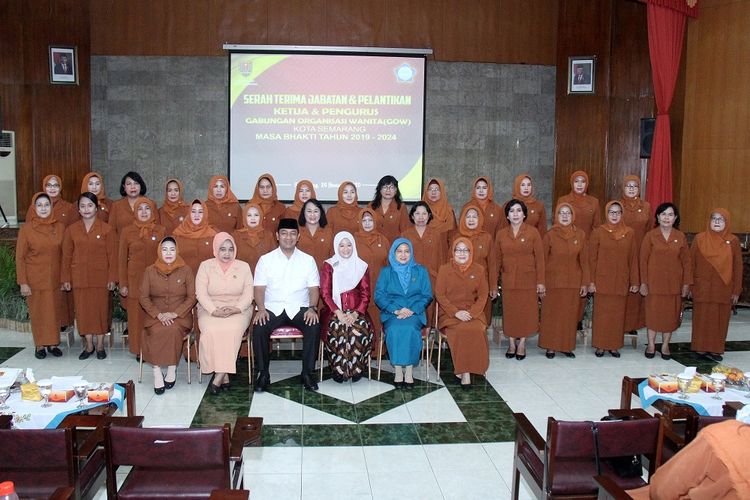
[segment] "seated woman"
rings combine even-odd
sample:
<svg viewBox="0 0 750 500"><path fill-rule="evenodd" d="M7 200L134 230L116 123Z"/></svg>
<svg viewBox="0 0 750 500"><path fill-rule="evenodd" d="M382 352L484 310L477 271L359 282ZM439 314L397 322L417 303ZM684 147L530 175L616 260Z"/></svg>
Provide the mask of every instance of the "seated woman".
<svg viewBox="0 0 750 500"><path fill-rule="evenodd" d="M141 344L144 361L153 365L154 375L154 391L158 395L173 387L176 380L176 368L181 354L184 337L192 328L192 309L195 304L195 282L193 272L178 254L175 239L170 236L160 240L156 262L145 269L141 283L139 302L145 312L144 330ZM163 366L167 367L166 378L162 371Z"/></svg>
<svg viewBox="0 0 750 500"><path fill-rule="evenodd" d="M395 370L394 382L396 387L412 389L414 384L413 375L413 365L418 364L422 344L421 329L426 323L425 309L432 299L432 289L427 269L414 261L412 242L404 238L397 238L391 246L388 257L390 265L382 269L378 279L375 291L375 300L381 312L381 318L386 336L386 343L390 361Z"/></svg>
<svg viewBox="0 0 750 500"><path fill-rule="evenodd" d="M487 326L484 306L488 299L488 284L485 270L481 265L473 263L473 245L467 237L457 237L452 244L452 260L439 268L435 290L436 299L439 305L439 326L447 335L456 376L461 379L461 388L468 389L471 385L471 373L484 374L489 367L489 349L486 333Z"/></svg>
<svg viewBox="0 0 750 500"><path fill-rule="evenodd" d="M215 258L206 260L200 264L195 281L199 327L201 332L199 354L202 373L215 373L209 388L210 394L217 395L222 389L229 390L229 373L236 373L235 363L243 335L251 322L253 295L253 278L249 265L245 262L236 260L236 244L231 235L223 231L214 236L213 249Z"/></svg>
<svg viewBox="0 0 750 500"><path fill-rule="evenodd" d="M343 231L335 234L333 247L335 254L324 262L321 271L321 293L325 306L322 312L322 338L329 352L329 362L334 381L341 383L350 378L355 383L361 378L370 356L373 333L367 309L370 301L370 280L367 263L358 257L355 240L351 233Z"/></svg>

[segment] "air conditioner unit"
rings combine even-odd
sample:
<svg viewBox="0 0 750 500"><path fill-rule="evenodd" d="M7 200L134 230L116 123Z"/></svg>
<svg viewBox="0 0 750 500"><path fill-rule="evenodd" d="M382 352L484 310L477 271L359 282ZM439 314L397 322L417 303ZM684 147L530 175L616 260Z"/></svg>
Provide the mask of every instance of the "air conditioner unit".
<svg viewBox="0 0 750 500"><path fill-rule="evenodd" d="M13 225L17 224L18 218L17 209L16 186L16 178L15 133L12 131L3 131L0 134L0 205L9 223ZM0 216L0 226L4 225L5 221Z"/></svg>

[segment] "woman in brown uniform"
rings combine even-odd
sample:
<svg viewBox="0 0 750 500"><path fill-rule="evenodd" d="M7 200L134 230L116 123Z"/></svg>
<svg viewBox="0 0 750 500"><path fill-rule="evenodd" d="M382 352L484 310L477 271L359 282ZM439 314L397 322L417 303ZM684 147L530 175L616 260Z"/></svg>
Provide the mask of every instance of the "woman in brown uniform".
<svg viewBox="0 0 750 500"><path fill-rule="evenodd" d="M573 206L568 203L558 203L555 213L555 222L543 239L546 276L546 294L542 304L539 346L546 349L546 356L550 359L555 358L555 351L559 351L571 358L575 357L573 351L575 347L580 297L586 297L591 282L589 273L588 242L583 230L574 225L575 213Z"/></svg>
<svg viewBox="0 0 750 500"><path fill-rule="evenodd" d="M191 210L189 216L175 230L173 234L180 249L180 254L190 268L192 272L196 272L200 263L207 259L212 258L213 254L213 238L217 232L209 223L209 218L207 210L203 202L196 199L191 204Z"/></svg>
<svg viewBox="0 0 750 500"><path fill-rule="evenodd" d="M120 189L121 199L114 202L112 205L108 224L112 227L118 237L124 228L134 223L136 219L134 207L137 199L146 196L147 187L141 176L137 173L132 171L125 174L121 180ZM159 223L158 212L156 222Z"/></svg>
<svg viewBox="0 0 750 500"><path fill-rule="evenodd" d="M329 208L326 215L332 231L334 235L342 231L346 231L354 234L359 228L358 218L359 214L358 198L356 186L350 181L345 181L339 186L338 193L338 200L337 204Z"/></svg>
<svg viewBox="0 0 750 500"><path fill-rule="evenodd" d="M145 270L140 287L140 303L145 313L145 327L142 343L144 361L153 365L154 375L154 390L157 395L163 394L165 390L173 387L176 380L176 367L179 361L185 334L192 329L192 310L196 303L194 276L183 260L178 254L175 240L170 236L161 240L157 253L157 260ZM167 367L166 378L162 371L163 366Z"/></svg>
<svg viewBox="0 0 750 500"><path fill-rule="evenodd" d="M280 219L286 211L286 206L278 200L275 180L271 174L267 173L260 176L256 184L253 196L249 202L260 206L263 216L263 221L266 228L275 230Z"/></svg>
<svg viewBox="0 0 750 500"><path fill-rule="evenodd" d="M430 208L433 216L430 227L439 233L447 234L456 228L456 217L453 207L449 204L444 182L436 178L431 178L424 189L422 199Z"/></svg>
<svg viewBox="0 0 750 500"><path fill-rule="evenodd" d="M498 295L497 287L498 279L498 274L496 248L492 236L483 229L483 215L481 210L476 206L470 203L464 206L460 217L458 230L452 232L450 239L451 243L458 237L464 237L472 241L472 262L481 266L485 269L488 286L488 298L486 302L484 311L486 325L491 324L492 302ZM450 255L446 258L450 261Z"/></svg>
<svg viewBox="0 0 750 500"><path fill-rule="evenodd" d="M435 294L439 307L439 326L447 335L454 367L454 373L461 381L462 388L467 389L471 386L471 373L484 374L489 367L489 347L485 331L487 326L483 311L488 298L488 285L486 279L486 272L482 266L474 262L472 258L473 245L467 237L457 237L451 245L453 256L448 263L442 265L439 270L435 287Z"/></svg>
<svg viewBox="0 0 750 500"><path fill-rule="evenodd" d="M236 197L232 191L227 177L222 175L215 175L210 179L208 187L208 198L206 202L206 206L212 226L219 231L231 232L243 226L241 219L242 215L242 209Z"/></svg>
<svg viewBox="0 0 750 500"><path fill-rule="evenodd" d="M586 172L580 170L573 172L570 179L571 185L571 192L563 196L558 200L558 204L565 203L569 204L572 208L575 214L575 227L582 230L587 238L590 236L592 230L601 224L600 207L599 200L593 196L586 194L590 184L589 178Z"/></svg>
<svg viewBox="0 0 750 500"><path fill-rule="evenodd" d="M539 330L539 317L538 300L545 296L545 267L542 240L537 229L525 223L528 210L522 201L513 199L506 203L504 210L509 224L498 231L495 241L497 248L498 267L501 271L503 318L503 333L510 339L510 345L505 357L523 360L526 356L526 338Z"/></svg>
<svg viewBox="0 0 750 500"><path fill-rule="evenodd" d="M237 247L237 259L247 262L253 272L254 271L260 256L273 250L278 246L275 236L272 232L265 229L260 206L248 201L244 209L244 229L236 230L233 234Z"/></svg>
<svg viewBox="0 0 750 500"><path fill-rule="evenodd" d="M62 244L65 226L62 222L58 222L53 215L51 200L47 194L41 192L35 194L32 200L33 214L20 229L16 246L16 276L21 295L25 297L28 305L34 343L36 348L35 355L37 359L45 359L47 351L56 357L63 356L58 346L60 342L60 324L59 313L62 296L60 289L60 267L62 252Z"/></svg>
<svg viewBox="0 0 750 500"><path fill-rule="evenodd" d="M743 265L739 239L731 233L731 215L726 209L716 208L711 212L707 231L697 234L691 247L694 283L692 290L693 308L691 350L716 362L722 362L732 305L736 305L742 290Z"/></svg>
<svg viewBox="0 0 750 500"><path fill-rule="evenodd" d="M360 210L359 220L360 228L354 235L359 257L367 263L371 283L376 283L382 268L388 265L388 251L391 244L386 237L375 229L375 217L374 212L370 207ZM376 356L380 345L379 340L382 329L382 324L380 320L379 309L374 301L374 285L370 289L370 298L368 308L368 314L371 319L374 333L373 342L373 356Z"/></svg>
<svg viewBox="0 0 750 500"><path fill-rule="evenodd" d="M640 293L645 297L646 321L648 340L645 356L650 359L655 356L655 338L658 331L662 333L661 357L667 360L671 358L669 343L671 335L679 326L682 301L688 294L693 281L691 260L687 240L684 234L678 230L680 220L678 208L673 203L663 203L657 207L655 214L657 226L646 234L641 246L639 260L641 282Z"/></svg>
<svg viewBox="0 0 750 500"><path fill-rule="evenodd" d="M479 207L483 216L483 220L482 229L490 235L493 241L499 224L504 220L504 216L502 207L493 201L494 194L492 185L488 177L479 177L474 181L471 196L471 200L464 205L462 212L470 204Z"/></svg>
<svg viewBox="0 0 750 500"><path fill-rule="evenodd" d="M90 192L97 196L98 204L97 217L103 221L108 223L112 202L107 198L102 176L96 172L90 172L84 176L81 185L81 193L86 192Z"/></svg>
<svg viewBox="0 0 750 500"><path fill-rule="evenodd" d="M592 283L589 287L589 292L594 294L592 347L596 348L595 355L602 358L606 349L613 357L620 358L619 350L623 344L623 329L626 299L628 292L635 294L638 290L638 263L633 231L622 222L622 208L618 201L610 201L605 207L606 222L592 231L589 244L589 267Z"/></svg>
<svg viewBox="0 0 750 500"><path fill-rule="evenodd" d="M513 199L524 203L528 215L523 224L534 227L538 230L540 237L544 236L547 230L547 220L546 211L543 203L534 197L533 179L527 174L522 174L515 178L513 190ZM508 221L504 219L499 226L502 227L508 225Z"/></svg>
<svg viewBox="0 0 750 500"><path fill-rule="evenodd" d="M103 343L103 337L109 330L109 297L114 289L117 275L117 244L114 230L96 217L98 202L96 196L90 193L83 193L78 198L79 212L81 219L67 228L64 237L60 280L64 290L73 290L75 305L75 317L78 331L86 340L86 347L78 357L83 361L94 353L93 336L97 338L97 359L107 358Z"/></svg>
<svg viewBox="0 0 750 500"><path fill-rule="evenodd" d="M166 233L165 228L155 222L157 210L156 204L148 198L142 197L137 199L135 204L136 220L134 224L124 228L119 237L118 265L119 287L120 296L127 303L128 319L128 343L130 352L136 355L140 355L140 343L142 331L144 327L144 310L139 306L140 294L138 287L142 280L143 273L153 255L157 253L159 243Z"/></svg>
<svg viewBox="0 0 750 500"><path fill-rule="evenodd" d="M315 199L310 199L304 203L302 211L299 216L298 221L300 227L297 248L310 255L314 258L319 271L326 259L333 255L333 235L328 224L327 218L321 203Z"/></svg>
<svg viewBox="0 0 750 500"><path fill-rule="evenodd" d="M183 185L178 179L169 179L166 184L165 191L164 204L159 210L159 217L167 235L172 235L174 230L189 216L190 208L184 200L184 190Z"/></svg>
<svg viewBox="0 0 750 500"><path fill-rule="evenodd" d="M639 197L640 191L640 178L633 175L624 176L623 195L620 201L623 208L623 222L634 231L636 250L638 254L645 234L651 229L651 211L650 204ZM630 334L637 334L637 330L645 327L645 307L643 295L637 294L628 294L624 329Z"/></svg>
<svg viewBox="0 0 750 500"><path fill-rule="evenodd" d="M409 222L408 209L405 204L401 201L401 195L398 186L398 181L392 175L387 175L380 179L377 185L373 199L369 205L375 217L375 229L386 237L391 242L397 238L410 226Z"/></svg>
<svg viewBox="0 0 750 500"><path fill-rule="evenodd" d="M286 208L283 217L286 218L291 218L298 219L302 210L303 205L310 199L316 199L316 194L313 183L308 180L300 180L295 187L295 198L292 205Z"/></svg>

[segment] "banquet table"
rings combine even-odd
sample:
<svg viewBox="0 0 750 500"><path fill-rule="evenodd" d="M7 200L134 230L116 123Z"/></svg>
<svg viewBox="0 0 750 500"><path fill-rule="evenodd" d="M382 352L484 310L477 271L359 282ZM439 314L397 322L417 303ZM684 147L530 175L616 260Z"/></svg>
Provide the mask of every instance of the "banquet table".
<svg viewBox="0 0 750 500"><path fill-rule="evenodd" d="M658 393L648 385L648 380L645 380L638 385L639 397L643 408L646 409L659 400L669 401L675 403L691 406L699 415L708 416L723 416L723 408L726 403L736 401L745 403L750 401L747 397L749 391L740 389L727 385L724 391L720 392L720 399L714 399L715 392L708 393L701 390L696 393L687 393L688 399L679 399L679 393Z"/></svg>

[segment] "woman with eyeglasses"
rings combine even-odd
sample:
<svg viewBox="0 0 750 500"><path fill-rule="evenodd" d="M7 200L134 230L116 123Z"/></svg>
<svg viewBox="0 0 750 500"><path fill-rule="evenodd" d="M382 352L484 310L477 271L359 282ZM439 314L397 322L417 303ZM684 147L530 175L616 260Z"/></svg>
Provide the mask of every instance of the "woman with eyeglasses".
<svg viewBox="0 0 750 500"><path fill-rule="evenodd" d="M471 373L482 375L487 371L489 364L489 350L486 332L487 323L484 312L485 304L488 300L488 287L485 268L473 262L473 244L468 238L461 236L453 241L451 248L452 256L449 262L440 266L435 287L435 293L439 309L439 327L447 335L456 377L460 379L462 389L471 388Z"/></svg>
<svg viewBox="0 0 750 500"><path fill-rule="evenodd" d="M651 228L651 205L640 197L640 177L633 175L624 176L623 185L623 195L620 201L623 208L623 222L634 231L636 250L640 255L640 249L644 236ZM645 308L644 297L639 294L628 294L624 328L626 333L637 334L637 330L645 327Z"/></svg>
<svg viewBox="0 0 750 500"><path fill-rule="evenodd" d="M376 230L385 236L389 241L393 241L397 238L410 226L408 213L408 209L401 199L401 195L396 178L390 175L386 175L380 179L376 187L373 199L369 205L375 216Z"/></svg>
<svg viewBox="0 0 750 500"><path fill-rule="evenodd" d="M732 306L737 304L742 290L743 272L742 256L738 238L731 231L731 215L726 209L716 208L711 212L707 230L698 234L692 242L691 250L694 282L691 292L693 304L691 350L715 362L722 362Z"/></svg>
<svg viewBox="0 0 750 500"><path fill-rule="evenodd" d="M687 297L693 281L692 264L686 236L678 230L680 221L678 207L672 203L663 203L657 207L655 214L655 228L646 234L641 245L639 259L641 283L640 292L645 298L645 313L648 338L648 345L645 351L645 357L650 359L655 356L655 338L657 333L662 333L661 358L667 360L671 358L669 343L672 333L679 327L682 308L682 300Z"/></svg>
<svg viewBox="0 0 750 500"><path fill-rule="evenodd" d="M588 288L589 293L594 294L593 305L592 345L595 349L595 356L602 357L607 350L612 357L620 358L619 350L624 344L623 330L626 302L628 293L636 293L639 288L638 263L633 230L626 226L622 220L623 209L618 201L610 201L605 207L605 222L592 231L589 244L589 268L592 282Z"/></svg>

